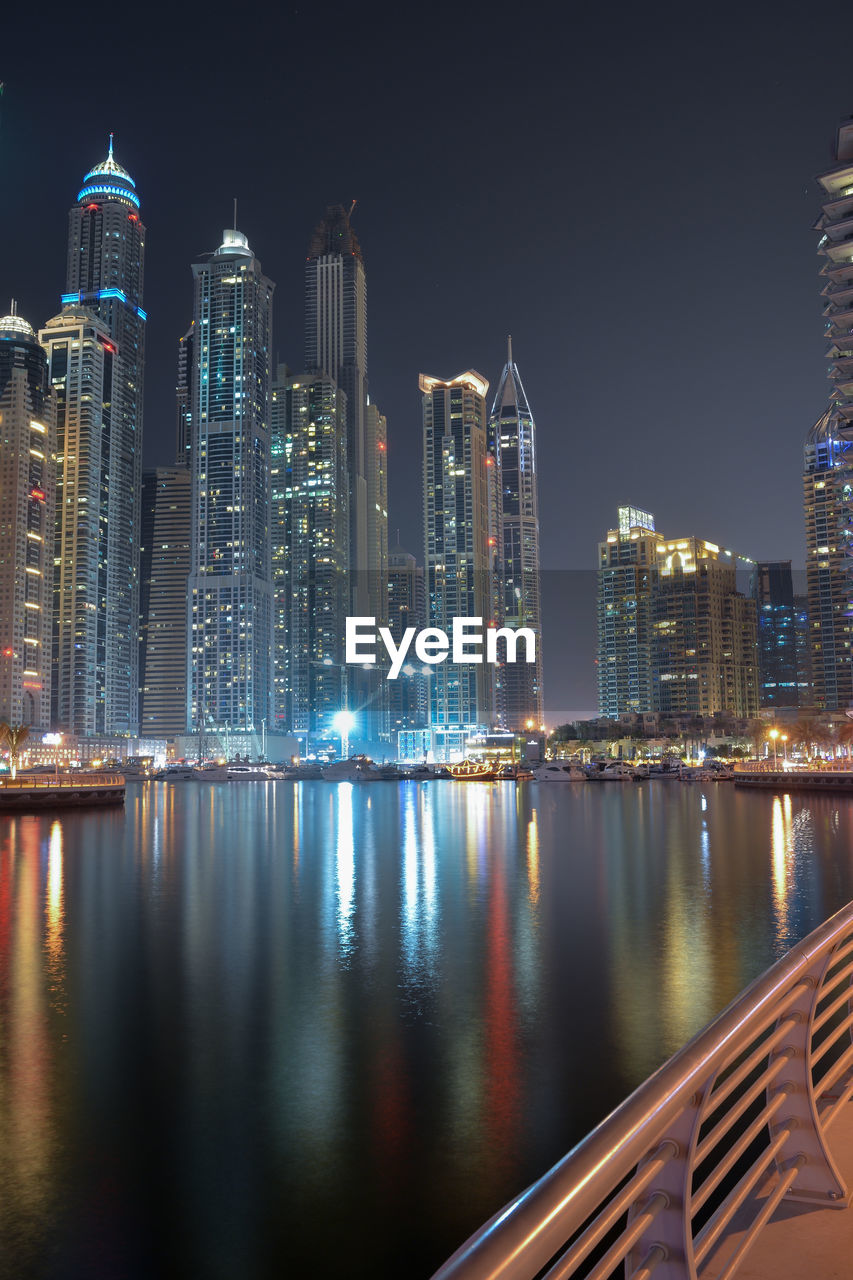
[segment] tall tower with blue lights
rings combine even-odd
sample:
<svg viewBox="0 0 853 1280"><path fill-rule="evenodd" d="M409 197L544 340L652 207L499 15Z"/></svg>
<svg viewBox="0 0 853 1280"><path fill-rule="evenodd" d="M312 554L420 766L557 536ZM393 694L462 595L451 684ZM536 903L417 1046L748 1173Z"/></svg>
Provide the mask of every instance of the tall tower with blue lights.
<svg viewBox="0 0 853 1280"><path fill-rule="evenodd" d="M109 552L105 568L106 594L103 601L110 630L107 682L110 692L104 716L110 733L138 732L138 660L139 560L141 505L143 385L146 314L143 307L145 229L140 217L140 201L133 178L115 159L111 134L107 158L87 172L69 216L67 269L63 308L81 309L97 318L114 348L115 370L109 414L108 439L102 440L100 450L103 479L100 492L101 516L109 522ZM66 503L58 514L60 539L64 523L77 516Z"/></svg>
<svg viewBox="0 0 853 1280"><path fill-rule="evenodd" d="M807 574L814 701L819 710L844 710L853 706L853 238L853 121L842 122L837 131L833 166L817 178L825 194L822 214L815 225L820 234L819 251L824 260L821 268L829 376L832 386L827 409L807 435L804 450L804 505L807 551Z"/></svg>
<svg viewBox="0 0 853 1280"><path fill-rule="evenodd" d="M225 230L221 246L204 261L193 264L195 353L192 365L192 519L187 678L188 730L225 729L258 734L273 726L273 615L270 525L270 420L272 296L274 288L241 231Z"/></svg>

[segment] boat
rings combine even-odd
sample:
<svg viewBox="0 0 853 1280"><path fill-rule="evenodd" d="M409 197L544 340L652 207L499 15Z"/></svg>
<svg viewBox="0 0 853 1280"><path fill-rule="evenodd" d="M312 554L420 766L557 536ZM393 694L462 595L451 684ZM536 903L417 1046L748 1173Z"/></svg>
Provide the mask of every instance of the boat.
<svg viewBox="0 0 853 1280"><path fill-rule="evenodd" d="M152 775L155 780L165 781L171 783L186 782L195 780L195 769L189 765L170 765L165 768L156 772Z"/></svg>
<svg viewBox="0 0 853 1280"><path fill-rule="evenodd" d="M193 769L194 778L198 781L209 782L228 781L228 765L214 762L209 762L198 766Z"/></svg>
<svg viewBox="0 0 853 1280"><path fill-rule="evenodd" d="M241 762L242 763L229 763L226 767L226 779L231 782L252 781L261 781L266 782L270 780L269 775L264 767L260 765L253 765Z"/></svg>
<svg viewBox="0 0 853 1280"><path fill-rule="evenodd" d="M505 764L498 771L497 778L501 781L530 781L534 780L534 774L532 770L526 766L521 764Z"/></svg>
<svg viewBox="0 0 853 1280"><path fill-rule="evenodd" d="M284 780L297 782L322 779L325 775L325 770L321 765L312 763L301 763L297 765L289 765L278 771L276 776Z"/></svg>
<svg viewBox="0 0 853 1280"><path fill-rule="evenodd" d="M555 761L549 761L536 766L532 771L532 780L537 782L562 783L586 781L587 777L586 771L578 765L562 763Z"/></svg>
<svg viewBox="0 0 853 1280"><path fill-rule="evenodd" d="M356 755L347 759L333 762L324 768L322 775L324 780L333 782L348 781L353 782L376 781L384 780L383 773L375 767L372 760L364 755Z"/></svg>
<svg viewBox="0 0 853 1280"><path fill-rule="evenodd" d="M493 781L498 779L500 773L492 764L468 760L449 765L449 771L453 780L462 781Z"/></svg>
<svg viewBox="0 0 853 1280"><path fill-rule="evenodd" d="M599 769L591 769L587 776L587 780L595 782L624 782L633 780L634 767L622 761L615 761Z"/></svg>

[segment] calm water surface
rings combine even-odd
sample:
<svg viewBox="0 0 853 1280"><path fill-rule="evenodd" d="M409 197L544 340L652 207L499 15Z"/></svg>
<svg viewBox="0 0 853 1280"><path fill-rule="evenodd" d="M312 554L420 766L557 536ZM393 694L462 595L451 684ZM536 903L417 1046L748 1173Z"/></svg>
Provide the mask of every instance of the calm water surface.
<svg viewBox="0 0 853 1280"><path fill-rule="evenodd" d="M0 1276L92 1280L168 1276L254 1280L301 1271L315 1280L337 1277L427 1276L477 1225L544 1170L780 954L853 896L853 802L837 798L757 794L726 786L654 782L637 786L416 783L363 786L312 783L130 786L125 812L5 818L0 826Z"/></svg>

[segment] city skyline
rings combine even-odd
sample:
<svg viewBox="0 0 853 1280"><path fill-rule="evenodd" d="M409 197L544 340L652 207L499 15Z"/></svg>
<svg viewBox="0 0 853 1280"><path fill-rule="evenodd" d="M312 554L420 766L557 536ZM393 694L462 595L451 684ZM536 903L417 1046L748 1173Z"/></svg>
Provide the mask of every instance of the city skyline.
<svg viewBox="0 0 853 1280"><path fill-rule="evenodd" d="M148 89L144 72L180 61L182 91L201 84L202 53L187 59L179 23L173 50L160 50L144 29L126 55L126 73L144 87L145 128L135 102L106 98L64 154L40 162L53 95L45 89L60 49L38 50L42 68L23 43L16 68L6 68L2 126L6 164L24 189L38 177L40 206L14 241L43 245L42 281L20 280L12 262L8 284L23 314L37 319L56 312L57 226L43 216L47 203L61 198L111 128L123 161L143 187L157 251L150 265L147 466L172 462L164 405L170 400L174 344L186 328L185 265L218 236L238 196L240 221L278 287L274 360L302 365L301 281L307 232L327 202L359 200L353 217L371 272L371 378L389 423L391 527L409 547L421 538L405 473L407 455L419 435L419 403L411 386L419 368L478 367L496 384L505 335L511 331L540 422L566 424L547 445L551 472L567 475L580 530L616 501L643 501L663 514L675 464L714 433L722 448L741 449L747 473L760 459L759 435L776 441L769 491L750 504L745 478L731 488L731 545L756 558L804 559L804 537L776 509L798 498L797 460L804 434L821 413L827 397L813 280L818 173L824 168L838 120L853 109L853 96L842 57L806 20L760 7L736 20L736 42L721 18L698 20L699 30L668 24L664 41L627 12L616 43L601 19L586 16L575 38L567 82L532 15L513 34L531 70L524 101L514 94L499 102L465 84L453 104L415 99L414 85L441 43L439 27L426 32L402 65L330 22L324 45L328 74L340 76L334 102L312 97L312 127L300 137L289 121L306 88L306 73L297 67L286 85L269 88L299 182L285 186L261 156L272 126L234 146L235 125L225 118L208 138L197 138L198 162L190 168L175 133L176 92L164 74ZM593 568L588 542L565 539L560 505L547 479L541 497L543 567ZM624 493L628 456L604 491L602 462L607 452L589 427L648 444L634 456L644 494ZM695 528L710 528L722 463L710 458L707 493L677 496L666 519L679 528L698 500ZM458 51L447 52L452 67L477 29L477 57L485 67L501 41L499 25L481 27L476 6L457 17ZM506 154L517 155L524 178L511 200L492 199L490 175ZM463 170L463 142L472 130L481 148L481 179L447 193L447 182ZM298 10L265 21L298 42L312 21ZM571 477L571 445L583 438L590 453L590 484ZM613 348L617 296L632 307L632 337ZM451 279L461 284L459 313L436 324ZM759 295L767 307L758 329L748 312ZM347 93L380 68L383 83ZM14 209L0 211L8 244ZM69 29L62 60L81 38ZM614 182L609 171L617 157L625 175ZM337 134L343 100L351 117ZM436 181L422 179L425 154ZM388 29L389 53L402 33ZM724 77L726 95L711 91Z"/></svg>
<svg viewBox="0 0 853 1280"><path fill-rule="evenodd" d="M603 16L584 15L565 56L549 11L532 12L513 30L518 60L530 69L523 95L481 93L475 77L459 76L454 101L416 92L439 50L449 74L475 49L474 64L495 65L503 35L476 6L454 17L455 44L445 47L438 22L412 46L393 22L375 46L367 37L386 11L375 4L358 33L330 19L324 34L324 66L337 94L319 95L303 67L264 88L276 122L248 135L227 112L208 135L193 135L194 164L174 123L186 90L203 103L213 94L200 72L212 37L178 21L166 50L144 26L121 56L137 95L105 94L61 149L49 150L57 84L81 36L61 20L38 51L22 38L6 78L0 126L4 168L17 190L39 190L24 222L14 200L0 206L0 243L15 246L4 271L7 290L36 327L57 310L56 282L65 250L54 212L115 130L117 153L143 189L151 240L147 277L146 467L173 463L174 348L187 326L188 265L217 238L238 196L240 221L276 285L274 361L301 366L306 237L322 208L337 200L349 209L371 268L371 380L388 423L389 541L419 548L422 538L415 466L421 419L415 381L420 368L479 368L496 385L506 335L511 332L540 425L542 569L594 572L594 531L614 504L635 501L657 511L667 527L720 531L732 549L760 560L791 559L796 572L806 561L800 505L802 439L826 407L829 391L820 334L814 225L822 202L816 175L827 167L838 122L853 110L853 95L839 42L828 47L808 18L759 6L726 21L723 13L655 24L625 10L616 41ZM546 711L550 720L590 707L595 677L556 683L546 645ZM259 19L257 38L309 39L311 15L296 10ZM493 195L493 176L510 157L519 169L510 197ZM266 145L274 134L288 155L287 166L270 165ZM477 138L477 176L465 174L470 138ZM310 100L311 129L292 123ZM251 91L247 70L240 69L234 93ZM553 624L542 582L546 631Z"/></svg>

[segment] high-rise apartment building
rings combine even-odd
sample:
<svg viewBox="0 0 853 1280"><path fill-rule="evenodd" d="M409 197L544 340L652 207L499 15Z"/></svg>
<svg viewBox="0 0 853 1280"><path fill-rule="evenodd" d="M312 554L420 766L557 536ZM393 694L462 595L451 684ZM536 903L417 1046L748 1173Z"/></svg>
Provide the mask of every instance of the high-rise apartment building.
<svg viewBox="0 0 853 1280"><path fill-rule="evenodd" d="M816 228L821 234L818 249L824 260L821 270L831 389L828 408L806 437L804 452L804 504L807 550L807 586L809 605L814 704L820 710L842 710L853 706L853 665L850 658L853 641L853 412L853 240L853 121L844 121L837 130L834 165L818 178L826 197Z"/></svg>
<svg viewBox="0 0 853 1280"><path fill-rule="evenodd" d="M849 539L853 530L853 455L849 454L849 430L831 406L817 422L807 436L804 448L804 507L807 552L806 571L814 706L819 710L843 710L853 705L853 620L850 613L853 596L853 571L850 560Z"/></svg>
<svg viewBox="0 0 853 1280"><path fill-rule="evenodd" d="M273 284L264 274L244 235L235 229L224 232L222 245L206 260L192 265L195 285L192 415L192 508L187 685L187 727L191 733L207 727L260 732L272 724L272 591L270 553L270 364Z"/></svg>
<svg viewBox="0 0 853 1280"><path fill-rule="evenodd" d="M143 385L146 312L142 309L143 295L145 229L140 219L140 201L131 175L114 160L112 134L107 158L88 172L69 215L66 290L61 299L64 307L84 308L99 319L115 347L116 367L110 409L108 484L111 494L110 558L107 570L107 610L112 620L115 673L121 672L121 680L112 681L106 715L113 733L138 731L137 691L138 687L139 546L141 487ZM78 516L64 504L59 515L63 523ZM127 686L127 692L120 692L119 682Z"/></svg>
<svg viewBox="0 0 853 1280"><path fill-rule="evenodd" d="M138 712L138 617L128 618L128 603L137 597L128 584L138 569L138 535L128 527L129 479L121 443L113 450L115 436L123 433L116 425L117 387L124 375L119 350L105 323L86 308L69 304L39 332L57 405L57 497L54 550L52 722L59 730L83 736L136 733Z"/></svg>
<svg viewBox="0 0 853 1280"><path fill-rule="evenodd" d="M755 602L737 589L736 567L751 567L751 563L695 536L670 540L654 530L654 518L634 507L619 508L619 524L599 546L598 591L598 669L600 713L614 718L626 713L654 711L667 715L710 715L724 711L743 718L758 714L758 683Z"/></svg>
<svg viewBox="0 0 853 1280"><path fill-rule="evenodd" d="M758 683L755 602L737 590L736 568L739 558L744 569L752 564L703 539L689 537L661 541L656 548L657 561L651 598L653 710L672 715L686 714L708 716L724 711L744 719L758 713Z"/></svg>
<svg viewBox="0 0 853 1280"><path fill-rule="evenodd" d="M184 465L143 471L141 544L140 691L140 732L144 737L169 738L184 734L186 726L187 618L187 585L190 566L191 499L191 470Z"/></svg>
<svg viewBox="0 0 853 1280"><path fill-rule="evenodd" d="M425 568L429 625L451 633L455 617L479 617L485 626L492 620L494 547L489 545L491 514L494 510L493 482L494 460L488 450L486 396L489 382L475 371L467 371L448 381L422 374L418 382L422 393L425 545ZM493 667L485 662L458 665L446 660L430 668L430 725L434 733L438 757L463 750L466 738L478 728L490 728L494 714Z"/></svg>
<svg viewBox="0 0 853 1280"><path fill-rule="evenodd" d="M755 567L752 588L757 610L758 678L759 703L761 707L794 708L799 705L799 689L796 614L791 561L779 562L759 562Z"/></svg>
<svg viewBox="0 0 853 1280"><path fill-rule="evenodd" d="M657 547L663 536L655 533L654 516L637 508L625 506L618 509L618 526L607 533L606 540L599 544L597 598L598 638L597 670L599 715L616 718L627 713L649 712L653 708L651 594L657 560Z"/></svg>
<svg viewBox="0 0 853 1280"><path fill-rule="evenodd" d="M536 427L508 339L507 358L491 410L488 429L488 446L495 465L493 536L496 541L496 621L509 628L531 628L536 638L535 662L503 663L498 672L496 718L505 728L522 730L543 724L538 495L536 464Z"/></svg>
<svg viewBox="0 0 853 1280"><path fill-rule="evenodd" d="M274 592L275 728L301 736L332 737L334 715L350 705L344 649L345 620L349 610L349 473L347 465L347 399L332 377L319 371L293 376L281 365L272 392L273 517L272 526Z"/></svg>
<svg viewBox="0 0 853 1280"><path fill-rule="evenodd" d="M0 563L0 721L44 730L50 726L51 641L55 480L55 407L49 384L45 354L31 326L12 307L12 314L0 319Z"/></svg>
<svg viewBox="0 0 853 1280"><path fill-rule="evenodd" d="M398 545L389 552L387 624L397 646L408 628L415 627L416 634L427 626L426 593L423 567L418 565L414 556ZM398 734L402 731L425 728L428 723L428 679L421 664L415 658L403 667L396 680L388 681L389 723L392 745L398 742Z"/></svg>

